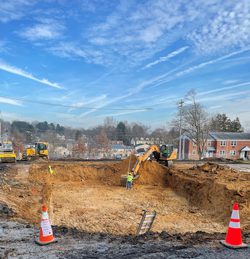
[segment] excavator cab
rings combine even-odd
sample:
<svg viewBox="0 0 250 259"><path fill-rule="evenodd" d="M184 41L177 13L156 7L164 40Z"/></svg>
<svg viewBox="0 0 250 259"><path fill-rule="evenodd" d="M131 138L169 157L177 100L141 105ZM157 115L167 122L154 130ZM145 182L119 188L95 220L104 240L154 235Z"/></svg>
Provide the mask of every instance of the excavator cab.
<svg viewBox="0 0 250 259"><path fill-rule="evenodd" d="M174 148L173 149L173 145L161 145L160 150L161 152L161 156L165 158L168 158L171 154L172 153Z"/></svg>
<svg viewBox="0 0 250 259"><path fill-rule="evenodd" d="M35 145L36 152L39 157L43 157L48 158L48 143L46 142L36 142Z"/></svg>

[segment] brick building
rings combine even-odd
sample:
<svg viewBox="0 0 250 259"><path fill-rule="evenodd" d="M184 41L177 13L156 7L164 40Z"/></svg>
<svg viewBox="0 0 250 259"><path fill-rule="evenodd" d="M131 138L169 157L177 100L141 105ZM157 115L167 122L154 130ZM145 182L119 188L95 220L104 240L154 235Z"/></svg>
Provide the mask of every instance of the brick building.
<svg viewBox="0 0 250 259"><path fill-rule="evenodd" d="M243 160L250 159L250 133L220 132L210 132L209 137L206 144L205 151L203 157L209 158L210 157L218 158L237 159L245 159ZM198 159L197 147L187 136L182 136L182 149L181 151L183 155L181 156L185 159Z"/></svg>

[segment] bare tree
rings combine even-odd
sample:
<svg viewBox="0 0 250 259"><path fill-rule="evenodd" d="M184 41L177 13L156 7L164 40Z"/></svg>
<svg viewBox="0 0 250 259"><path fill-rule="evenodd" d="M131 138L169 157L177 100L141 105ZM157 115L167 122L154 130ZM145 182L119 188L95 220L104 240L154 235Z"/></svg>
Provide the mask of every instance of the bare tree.
<svg viewBox="0 0 250 259"><path fill-rule="evenodd" d="M209 116L202 105L196 101L196 94L194 90L191 90L191 91L187 93L186 97L188 104L189 105L184 106L183 111L183 129L185 133L197 147L197 151L200 159L204 153L209 133L210 127L210 120Z"/></svg>

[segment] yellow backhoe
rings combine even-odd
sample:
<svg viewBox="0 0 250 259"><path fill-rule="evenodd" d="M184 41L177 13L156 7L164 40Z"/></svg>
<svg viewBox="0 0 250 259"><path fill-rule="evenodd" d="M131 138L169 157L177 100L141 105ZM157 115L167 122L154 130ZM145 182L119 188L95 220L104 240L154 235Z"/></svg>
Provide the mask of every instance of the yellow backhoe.
<svg viewBox="0 0 250 259"><path fill-rule="evenodd" d="M16 154L14 153L13 146L11 141L2 141L4 142L0 142L0 162L3 163L15 163L16 161Z"/></svg>
<svg viewBox="0 0 250 259"><path fill-rule="evenodd" d="M142 155L138 156L136 162L132 169L132 173L135 180L139 177L139 171L141 167L142 163L149 159L153 155L156 161L162 163L160 162L164 162L166 166L171 167L173 164L173 160L177 160L177 149L174 149L172 145L161 145L163 146L159 147L156 145L151 145L147 151ZM121 178L121 184L122 186L126 186L127 175L122 175Z"/></svg>
<svg viewBox="0 0 250 259"><path fill-rule="evenodd" d="M151 145L147 151L142 155L137 157L137 160L132 170L134 178L135 179L139 177L139 170L143 162L150 158L150 157L153 153L155 160L156 158L157 162L165 162L165 165L169 167L173 165L173 160L177 159L177 150L172 148L174 147L173 146L163 145L160 147L159 147L156 145Z"/></svg>
<svg viewBox="0 0 250 259"><path fill-rule="evenodd" d="M49 158L48 147L48 143L46 142L37 142L33 145L27 145L25 151L23 155L23 160L34 160L38 158L43 158L47 159Z"/></svg>

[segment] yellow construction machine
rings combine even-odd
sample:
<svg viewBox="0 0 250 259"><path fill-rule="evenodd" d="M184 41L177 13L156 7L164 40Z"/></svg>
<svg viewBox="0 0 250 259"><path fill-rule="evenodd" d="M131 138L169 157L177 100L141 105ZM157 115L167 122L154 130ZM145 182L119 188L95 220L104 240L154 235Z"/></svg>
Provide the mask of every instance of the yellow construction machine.
<svg viewBox="0 0 250 259"><path fill-rule="evenodd" d="M3 163L15 163L16 161L16 154L14 153L13 146L11 141L2 141L4 142L0 142L0 162Z"/></svg>
<svg viewBox="0 0 250 259"><path fill-rule="evenodd" d="M49 155L48 150L48 143L46 142L37 142L33 145L27 145L25 151L23 155L23 160L34 160L38 158L43 158L48 159Z"/></svg>
<svg viewBox="0 0 250 259"><path fill-rule="evenodd" d="M163 145L160 147L156 146L158 145L153 145L149 147L149 149L142 155L137 157L137 160L132 170L134 178L135 179L139 177L139 170L141 166L142 163L150 158L152 154L157 161L158 162L164 162L166 166L171 167L173 164L173 160L177 159L177 150L172 148L174 147L171 145Z"/></svg>
<svg viewBox="0 0 250 259"><path fill-rule="evenodd" d="M142 155L138 156L136 162L133 167L132 170L133 178L135 179L139 178L139 170L142 164L142 163L151 158L152 154L154 158L158 163L164 162L166 166L171 167L173 164L173 160L177 160L177 149L174 149L172 145L163 145L159 147L156 145L151 145L146 152ZM126 185L127 175L122 175L121 178L121 185L124 186Z"/></svg>

